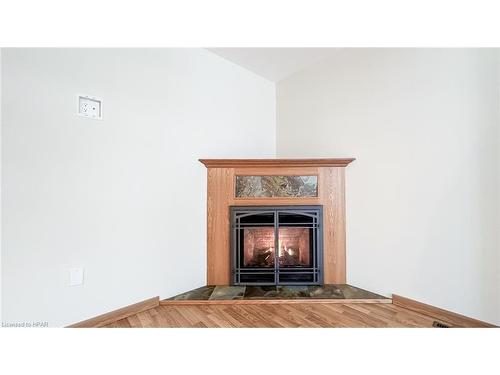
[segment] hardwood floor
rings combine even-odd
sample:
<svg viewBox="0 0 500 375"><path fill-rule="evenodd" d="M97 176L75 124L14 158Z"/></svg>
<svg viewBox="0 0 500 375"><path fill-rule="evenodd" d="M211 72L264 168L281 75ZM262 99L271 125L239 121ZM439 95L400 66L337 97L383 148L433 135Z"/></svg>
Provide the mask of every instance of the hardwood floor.
<svg viewBox="0 0 500 375"><path fill-rule="evenodd" d="M365 304L361 303L353 304L311 304L303 303L301 304L255 305L162 305L117 321L104 327L116 328L133 327L179 327L192 328L219 327L257 327L265 328L326 327L432 327L434 321L432 317L391 304Z"/></svg>

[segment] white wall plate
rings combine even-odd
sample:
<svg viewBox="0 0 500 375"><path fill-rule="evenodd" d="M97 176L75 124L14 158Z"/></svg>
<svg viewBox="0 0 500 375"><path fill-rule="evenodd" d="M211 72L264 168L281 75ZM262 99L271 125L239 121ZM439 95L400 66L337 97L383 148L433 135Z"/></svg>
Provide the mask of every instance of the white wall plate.
<svg viewBox="0 0 500 375"><path fill-rule="evenodd" d="M102 119L102 99L94 96L86 95L78 95L77 104L78 104L77 115L88 118L95 119Z"/></svg>
<svg viewBox="0 0 500 375"><path fill-rule="evenodd" d="M83 284L84 276L84 270L81 266L76 268L70 268L69 271L70 278L69 282L69 286L76 286L81 285Z"/></svg>

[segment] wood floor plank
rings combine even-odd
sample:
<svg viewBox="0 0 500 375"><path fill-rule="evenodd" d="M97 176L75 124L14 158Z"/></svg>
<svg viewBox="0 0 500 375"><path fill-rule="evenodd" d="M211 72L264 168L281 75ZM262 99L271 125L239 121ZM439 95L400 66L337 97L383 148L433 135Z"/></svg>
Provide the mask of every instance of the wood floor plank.
<svg viewBox="0 0 500 375"><path fill-rule="evenodd" d="M492 324L475 319L459 314L433 306L397 295L393 295L394 299L393 303L397 306L433 317L438 321L443 322L452 327L463 327L486 328L492 328L497 326Z"/></svg>
<svg viewBox="0 0 500 375"><path fill-rule="evenodd" d="M356 317L350 316L345 314L344 305L335 305L334 307L331 305L320 305L316 308L307 307L309 311L312 316L320 316L323 320L326 327L351 327L355 328L362 327L369 327L368 325Z"/></svg>
<svg viewBox="0 0 500 375"><path fill-rule="evenodd" d="M169 314L169 309L168 309L164 307L160 307L155 309L158 313L158 314L156 318L160 323L159 327L177 327L176 322L174 318Z"/></svg>
<svg viewBox="0 0 500 375"><path fill-rule="evenodd" d="M224 307L220 306L215 307L208 307L210 308L200 307L204 310L208 310L211 312L209 318L217 324L214 327L233 328L231 327L239 328L243 327L242 322L235 318L230 314L226 312Z"/></svg>
<svg viewBox="0 0 500 375"><path fill-rule="evenodd" d="M125 319L127 320L131 327L139 327L143 328L142 323L136 314L128 317Z"/></svg>
<svg viewBox="0 0 500 375"><path fill-rule="evenodd" d="M387 327L405 327L407 326L402 320L398 319L397 313L394 311L379 308L378 306L371 309L362 309L357 306L350 306L350 307L363 313L367 314L376 318L384 322Z"/></svg>
<svg viewBox="0 0 500 375"><path fill-rule="evenodd" d="M118 328L131 327L173 327L214 328L225 327L229 328L260 327L276 328L285 327L309 327L313 328L354 327L432 327L433 317L395 305L382 303L348 304L292 303L294 304L254 304L246 305L242 304L182 305L162 305L117 321L105 326Z"/></svg>
<svg viewBox="0 0 500 375"><path fill-rule="evenodd" d="M182 313L179 313L175 307L172 307L167 310L164 311L162 315L168 320L169 320L171 325L169 326L178 327L190 327L189 321L186 320Z"/></svg>
<svg viewBox="0 0 500 375"><path fill-rule="evenodd" d="M295 321L289 314L289 309L280 309L272 308L264 309L257 305L247 305L247 310L255 315L260 321L260 326L265 328L266 327L274 328L293 327L300 327L300 322Z"/></svg>
<svg viewBox="0 0 500 375"><path fill-rule="evenodd" d="M396 313L395 314L394 319L412 327L432 327L432 325L435 320L435 318L394 305L386 305L384 306L386 310L390 310ZM381 308L378 305L377 308Z"/></svg>
<svg viewBox="0 0 500 375"><path fill-rule="evenodd" d="M154 297L107 313L73 324L68 326L68 328L95 328L107 326L111 325L115 322L123 319L137 314L144 311L149 311L155 307L159 306L159 297Z"/></svg>
<svg viewBox="0 0 500 375"><path fill-rule="evenodd" d="M143 311L145 312L138 313L137 316L141 323L143 328L150 327L154 327L154 325L150 311Z"/></svg>
<svg viewBox="0 0 500 375"><path fill-rule="evenodd" d="M328 313L329 314L325 314L321 311L325 308L321 305L315 305L315 308L310 308L310 305L306 306L302 305L294 305L293 308L293 313L298 317L302 318L303 322L300 327L322 327L322 328L334 326L339 327L343 326L338 323L334 325L330 314L335 312L327 309Z"/></svg>

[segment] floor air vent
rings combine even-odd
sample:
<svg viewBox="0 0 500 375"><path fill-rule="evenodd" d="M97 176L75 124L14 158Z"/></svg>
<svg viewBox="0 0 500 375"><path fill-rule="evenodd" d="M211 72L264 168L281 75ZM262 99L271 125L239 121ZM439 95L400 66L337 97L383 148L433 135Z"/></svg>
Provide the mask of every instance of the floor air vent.
<svg viewBox="0 0 500 375"><path fill-rule="evenodd" d="M446 324L436 321L433 322L433 327L438 328L450 328L450 326Z"/></svg>

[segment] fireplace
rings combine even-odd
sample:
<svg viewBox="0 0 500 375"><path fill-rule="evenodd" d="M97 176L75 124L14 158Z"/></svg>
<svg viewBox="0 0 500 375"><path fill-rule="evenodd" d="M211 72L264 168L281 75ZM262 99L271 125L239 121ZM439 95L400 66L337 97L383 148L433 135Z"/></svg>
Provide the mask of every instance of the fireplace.
<svg viewBox="0 0 500 375"><path fill-rule="evenodd" d="M286 284L346 284L345 189L345 167L355 159L343 158L322 158L318 159L204 159L200 160L207 168L207 285ZM297 230L287 232L283 229L301 228L309 231L309 236ZM281 244L278 227L282 229ZM262 232L250 229L266 229Z"/></svg>
<svg viewBox="0 0 500 375"><path fill-rule="evenodd" d="M323 283L322 260L323 249L322 220L322 206L253 206L249 207L231 206L231 279L232 285L318 285Z"/></svg>

